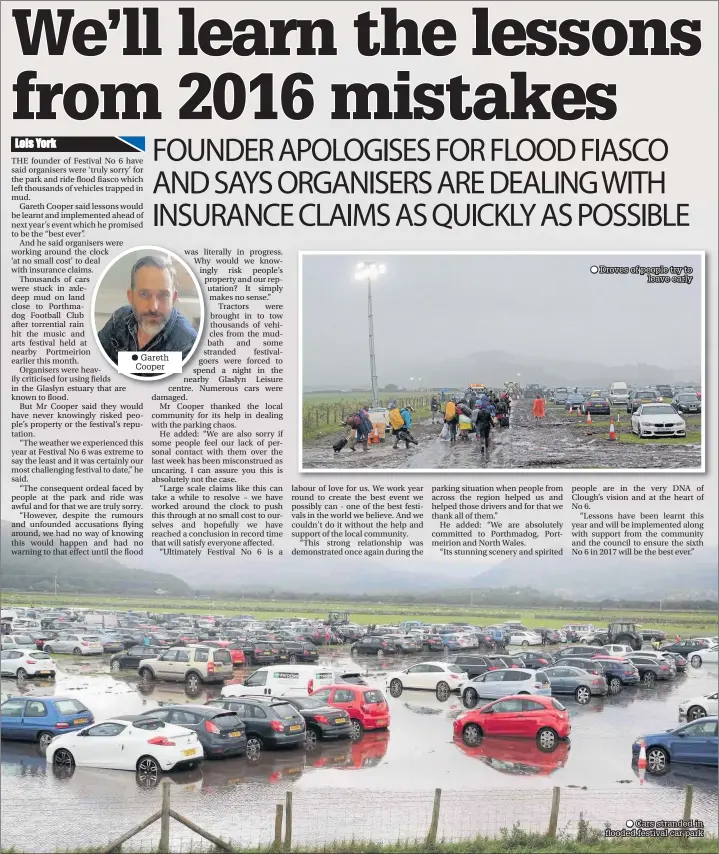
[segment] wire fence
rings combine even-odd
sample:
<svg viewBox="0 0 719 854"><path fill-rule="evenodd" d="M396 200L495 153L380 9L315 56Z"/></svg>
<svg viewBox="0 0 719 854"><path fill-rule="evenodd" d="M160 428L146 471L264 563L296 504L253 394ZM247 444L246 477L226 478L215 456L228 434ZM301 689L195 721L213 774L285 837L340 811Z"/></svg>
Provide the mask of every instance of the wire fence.
<svg viewBox="0 0 719 854"><path fill-rule="evenodd" d="M191 790L188 786L168 784L165 804L175 812L238 850L264 848L338 850L350 843L411 843L467 841L479 836L498 837L506 829L573 839L652 821L684 821L683 828L708 835L717 833L717 791L672 788L592 790L561 788L525 791L518 789L407 791L377 791L342 787L303 790L269 784ZM101 850L163 807L162 786L149 791L127 790L118 799L86 790L79 801L70 801L59 793L41 800L42 822L27 822L27 804L16 800L2 788L2 848L20 851L76 851L92 847ZM169 851L180 852L213 850L213 846L176 820L171 821ZM157 851L161 828L159 821L131 838L123 850L136 852ZM277 834L278 812L283 810L280 839Z"/></svg>
<svg viewBox="0 0 719 854"><path fill-rule="evenodd" d="M303 430L306 434L315 431L334 426L339 427L349 415L357 412L362 406L371 405L371 395L369 392L367 401L349 400L311 403L307 402L303 403ZM378 401L378 405L387 408L390 402L395 401L397 406L401 407L409 404L416 410L421 412L430 408L431 394L401 394L395 395L383 395Z"/></svg>

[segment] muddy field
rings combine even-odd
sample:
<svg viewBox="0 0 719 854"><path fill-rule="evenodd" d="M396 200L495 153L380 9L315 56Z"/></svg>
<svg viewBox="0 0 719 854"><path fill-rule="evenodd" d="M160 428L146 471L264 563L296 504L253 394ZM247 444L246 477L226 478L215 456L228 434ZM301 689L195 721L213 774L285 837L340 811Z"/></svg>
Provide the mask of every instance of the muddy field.
<svg viewBox="0 0 719 854"><path fill-rule="evenodd" d="M432 792L438 785L447 791L445 819L448 835L475 832L494 833L520 819L525 826L543 826L552 785L567 792L566 825L577 822L581 811L597 822L641 815L640 805L649 803L658 818L680 812L685 783L695 784L693 815L716 827L716 769L679 771L640 784L630 760L631 743L638 735L671 727L678 721L678 702L716 689L716 666L689 671L655 687L625 688L619 695L591 701L586 707L564 698L572 719L572 741L549 754L540 752L530 740L488 739L473 749L452 741L452 721L463 709L457 696L442 703L430 692L405 691L399 699L388 696L392 722L388 732L368 733L358 741L321 744L314 750L267 751L256 764L243 759L207 760L201 770L171 774L174 808L216 833L253 845L270 842L275 803L293 789L298 823L296 837L311 844L335 838L343 829L376 839L409 838L431 813ZM2 759L3 848L38 851L94 844L121 833L157 808L159 790L143 788L132 773L79 768L68 778L57 778L33 745L3 742ZM13 680L2 680L2 697L19 694L75 696L83 701L99 720L115 714L129 714L170 702L204 702L220 693L217 686L188 699L182 686L165 682L141 687L136 676L111 676L106 660L61 659L57 682L16 684ZM322 662L366 673L369 682L385 690L386 672L408 666L418 659L352 661L345 651L322 651ZM26 822L29 803L46 818L41 822ZM462 801L481 789L482 807ZM142 838L156 844L156 834ZM190 850L179 843L175 850Z"/></svg>
<svg viewBox="0 0 719 854"><path fill-rule="evenodd" d="M303 448L303 469L486 469L589 468L654 469L699 468L701 464L701 446L697 444L667 444L649 440L639 443L612 442L608 438L608 428L604 425L577 425L549 409L548 415L538 423L532 414L532 400L524 399L513 404L511 424L508 429L492 430L492 444L489 454L481 453L479 443L473 436L466 442L458 440L455 444L440 440L441 423L432 424L428 417L412 427L412 434L419 442L419 446L392 448L392 439L372 446L368 452L358 450L351 452L346 448L338 454L333 453L332 446L346 431L315 440L305 440ZM622 415L622 430L629 430L627 415Z"/></svg>

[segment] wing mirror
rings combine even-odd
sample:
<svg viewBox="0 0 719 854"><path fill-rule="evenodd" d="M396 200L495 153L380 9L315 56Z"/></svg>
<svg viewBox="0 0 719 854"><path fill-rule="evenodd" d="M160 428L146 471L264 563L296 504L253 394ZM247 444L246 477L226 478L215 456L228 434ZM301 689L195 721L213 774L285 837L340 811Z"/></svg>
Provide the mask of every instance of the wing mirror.
<svg viewBox="0 0 719 854"><path fill-rule="evenodd" d="M87 737L88 733L88 730L84 730L78 733L78 735L82 737Z"/></svg>

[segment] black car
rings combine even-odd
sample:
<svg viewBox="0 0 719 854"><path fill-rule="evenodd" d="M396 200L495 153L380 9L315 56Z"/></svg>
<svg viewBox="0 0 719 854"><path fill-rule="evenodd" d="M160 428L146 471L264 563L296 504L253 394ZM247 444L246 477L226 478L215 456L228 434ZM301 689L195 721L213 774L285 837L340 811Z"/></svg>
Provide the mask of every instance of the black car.
<svg viewBox="0 0 719 854"><path fill-rule="evenodd" d="M315 749L319 740L331 740L350 737L352 730L348 713L343 710L331 707L325 703L312 697L300 698L286 698L300 713L305 720L306 728L306 746L309 751Z"/></svg>
<svg viewBox="0 0 719 854"><path fill-rule="evenodd" d="M634 665L638 669L640 678L643 684L650 686L654 685L657 680L669 680L674 678L675 674L671 668L670 663L653 657L636 654L627 657Z"/></svg>
<svg viewBox="0 0 719 854"><path fill-rule="evenodd" d="M680 393L673 398L671 403L676 412L681 413L701 413L702 409L702 401L696 394L684 393Z"/></svg>
<svg viewBox="0 0 719 854"><path fill-rule="evenodd" d="M374 655L381 658L384 655L397 653L397 647L394 642L385 638L378 636L368 635L361 638L351 646L351 654Z"/></svg>
<svg viewBox="0 0 719 854"><path fill-rule="evenodd" d="M240 641L247 663L257 665L274 663L276 659L272 643L265 641L253 641L248 639Z"/></svg>
<svg viewBox="0 0 719 854"><path fill-rule="evenodd" d="M117 672L123 669L131 669L136 671L141 660L146 659L156 658L164 652L165 648L153 646L136 645L122 652L115 653L110 659L110 668L112 672Z"/></svg>
<svg viewBox="0 0 719 854"><path fill-rule="evenodd" d="M640 633L641 637L643 641L654 641L656 640L664 642L666 638L666 635L664 631L660 630L650 629L643 629Z"/></svg>
<svg viewBox="0 0 719 854"><path fill-rule="evenodd" d="M305 663L312 663L318 660L319 651L312 643L305 641L297 641L283 640L282 642L287 654L287 661L294 664L298 662Z"/></svg>
<svg viewBox="0 0 719 854"><path fill-rule="evenodd" d="M139 717L156 718L164 722L189 729L196 733L203 748L205 757L215 757L219 758L243 755L246 749L246 738L245 725L235 712L228 710L208 706L184 705L166 705L144 713Z"/></svg>
<svg viewBox="0 0 719 854"><path fill-rule="evenodd" d="M424 637L422 641L423 648L430 651L444 652L444 642L441 636L437 634L434 634Z"/></svg>
<svg viewBox="0 0 719 854"><path fill-rule="evenodd" d="M590 646L586 645L579 645L566 648L559 650L556 655L563 658L575 656L582 657L590 657L597 654L603 654L607 652L602 647L594 645Z"/></svg>
<svg viewBox="0 0 719 854"><path fill-rule="evenodd" d="M554 665L554 657L547 653L527 650L520 653L508 657L518 663L518 666L536 670Z"/></svg>
<svg viewBox="0 0 719 854"><path fill-rule="evenodd" d="M454 663L464 671L472 679L492 669L498 669L497 665L492 663L488 657L480 655L457 655L454 659Z"/></svg>
<svg viewBox="0 0 719 854"><path fill-rule="evenodd" d="M678 653L687 658L688 654L696 651L706 649L708 645L707 641L701 640L688 639L668 644L665 644L660 647L660 652L671 652Z"/></svg>
<svg viewBox="0 0 719 854"><path fill-rule="evenodd" d="M289 660L289 651L285 643L281 640L277 639L269 642L275 658L275 662L282 662L287 663Z"/></svg>
<svg viewBox="0 0 719 854"><path fill-rule="evenodd" d="M520 668L524 666L522 662L522 656L520 655L513 656L507 655L490 655L486 657L491 665L490 669L516 668Z"/></svg>
<svg viewBox="0 0 719 854"><path fill-rule="evenodd" d="M207 706L233 711L245 723L246 739L246 754L248 759L254 761L258 759L264 747L296 746L305 743L306 735L306 727L304 719L297 709L285 699L259 695L236 698L220 698L208 701Z"/></svg>
<svg viewBox="0 0 719 854"><path fill-rule="evenodd" d="M581 409L582 413L587 414L587 413L604 414L608 415L611 414L611 408L609 399L604 395L592 395L583 402Z"/></svg>

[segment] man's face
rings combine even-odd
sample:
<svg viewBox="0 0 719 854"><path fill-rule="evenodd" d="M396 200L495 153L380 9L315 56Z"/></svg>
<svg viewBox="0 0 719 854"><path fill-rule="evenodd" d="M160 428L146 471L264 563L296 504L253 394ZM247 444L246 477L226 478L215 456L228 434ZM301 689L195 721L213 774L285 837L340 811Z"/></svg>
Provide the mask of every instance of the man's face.
<svg viewBox="0 0 719 854"><path fill-rule="evenodd" d="M132 308L140 328L145 334L153 337L161 331L168 321L174 305L178 297L177 292L174 288L169 271L152 267L142 267L136 272L134 289L130 288L127 293L128 301Z"/></svg>

